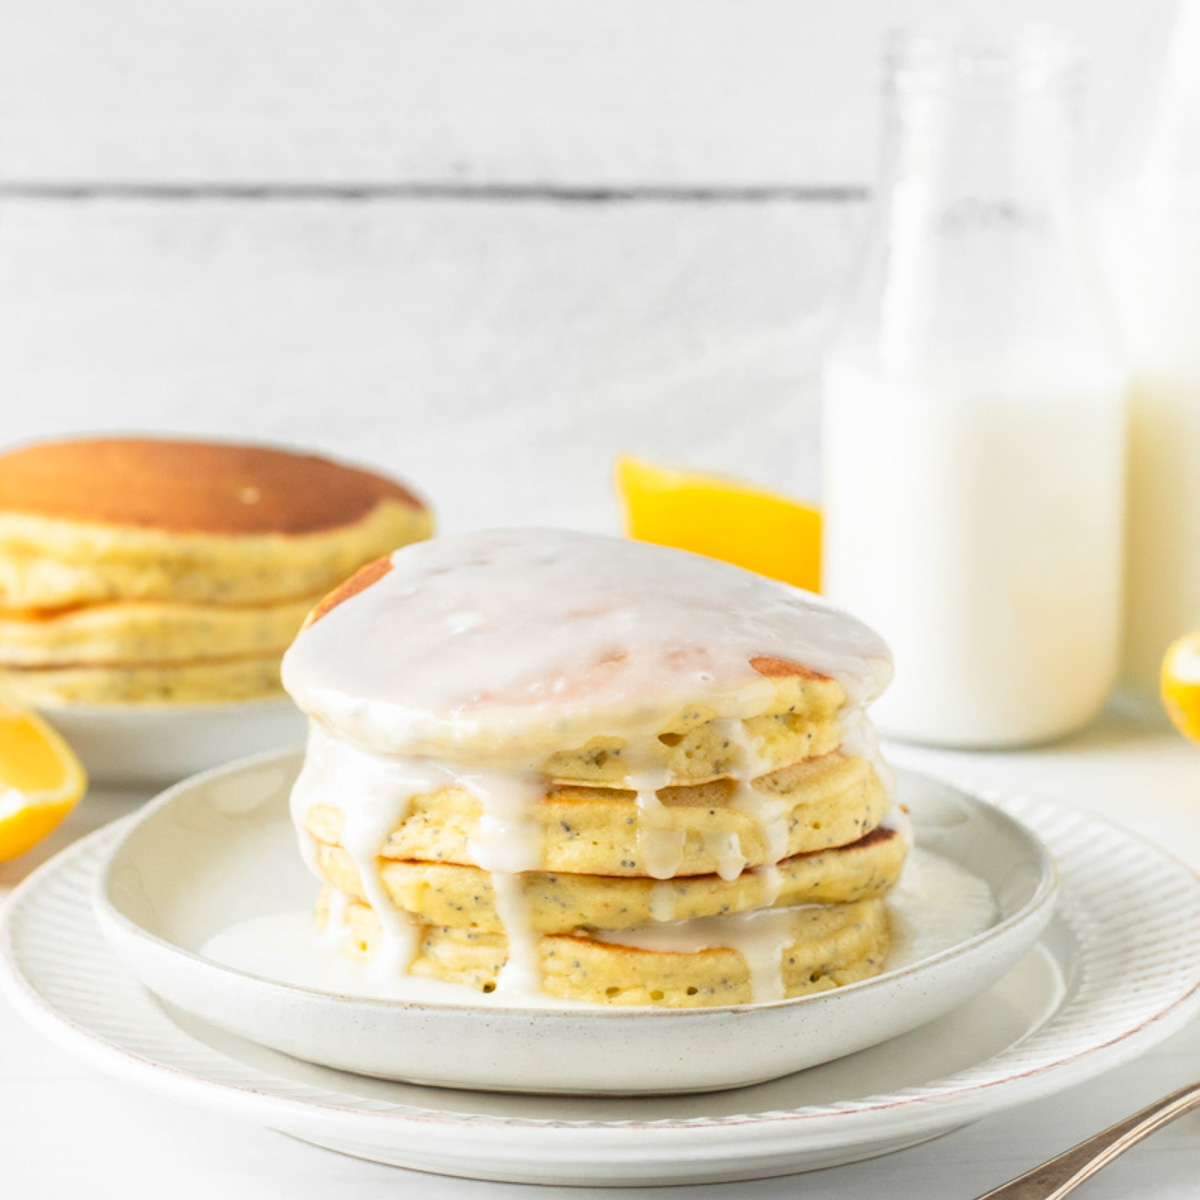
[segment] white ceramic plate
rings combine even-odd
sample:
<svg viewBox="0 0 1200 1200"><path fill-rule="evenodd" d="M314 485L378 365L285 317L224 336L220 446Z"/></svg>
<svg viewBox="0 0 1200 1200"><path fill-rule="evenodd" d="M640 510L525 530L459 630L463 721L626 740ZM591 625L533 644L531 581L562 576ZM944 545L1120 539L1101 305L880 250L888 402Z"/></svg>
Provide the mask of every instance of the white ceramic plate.
<svg viewBox="0 0 1200 1200"><path fill-rule="evenodd" d="M649 1007L534 1008L502 1007L493 996L470 997L466 1003L420 1003L332 994L261 977L215 963L198 952L211 935L249 917L310 909L317 886L300 859L286 801L301 759L290 752L239 764L178 784L135 817L116 845L96 892L96 910L101 929L132 971L162 999L225 1030L316 1063L383 1078L457 1087L592 1094L641 1094L697 1091L759 1083L865 1048L916 1027L950 1010L1002 977L1036 939L1051 915L1055 868L1038 840L1011 817L960 790L911 772L901 776L901 798L909 808L918 841L988 883L998 910L990 929L915 963L848 987L776 1003L673 1010Z"/></svg>
<svg viewBox="0 0 1200 1200"><path fill-rule="evenodd" d="M43 1032L105 1070L159 1094L259 1123L358 1157L459 1176L553 1184L636 1185L749 1179L837 1165L912 1145L994 1112L1075 1085L1140 1053L1180 1028L1200 1006L1200 881L1163 852L1074 810L1015 798L1002 805L1041 834L1058 861L1062 881L1056 913L1037 946L1003 979L947 1016L881 1046L754 1088L690 1096L594 1099L459 1092L368 1079L318 1067L247 1042L160 1006L112 952L99 933L89 899L98 871L120 832L104 829L41 868L13 896L0 919L0 979L14 1004Z"/></svg>
<svg viewBox="0 0 1200 1200"><path fill-rule="evenodd" d="M290 699L283 697L206 705L148 706L121 705L103 706L78 705L44 710L44 715L67 738L94 782L119 785L138 784L165 785L240 757L303 742L307 721Z"/></svg>

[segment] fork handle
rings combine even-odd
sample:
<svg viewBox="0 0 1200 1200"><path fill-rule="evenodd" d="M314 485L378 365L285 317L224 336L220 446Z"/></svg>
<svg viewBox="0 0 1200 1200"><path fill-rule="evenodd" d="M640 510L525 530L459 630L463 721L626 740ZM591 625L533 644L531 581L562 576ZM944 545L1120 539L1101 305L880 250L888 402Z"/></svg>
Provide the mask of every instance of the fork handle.
<svg viewBox="0 0 1200 1200"><path fill-rule="evenodd" d="M1058 1200L1148 1135L1177 1118L1200 1107L1200 1082L1180 1089L1009 1182L980 1196L976 1200Z"/></svg>

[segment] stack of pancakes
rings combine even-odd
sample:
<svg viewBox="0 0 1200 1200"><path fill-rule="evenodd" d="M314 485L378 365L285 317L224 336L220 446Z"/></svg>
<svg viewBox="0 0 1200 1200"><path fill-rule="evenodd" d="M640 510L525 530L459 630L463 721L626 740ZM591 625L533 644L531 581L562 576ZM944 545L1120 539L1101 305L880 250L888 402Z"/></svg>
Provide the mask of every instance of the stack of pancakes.
<svg viewBox="0 0 1200 1200"><path fill-rule="evenodd" d="M506 992L602 1003L689 1006L781 999L860 980L880 971L890 941L884 896L898 877L906 852L863 708L886 684L891 668L883 642L854 619L795 589L680 551L560 531L531 530L469 535L408 547L362 572L320 604L284 659L284 684L313 720L305 763L293 793L293 813L308 862L325 885L317 919L335 928L348 950L385 970Z"/></svg>
<svg viewBox="0 0 1200 1200"><path fill-rule="evenodd" d="M378 554L430 534L430 513L409 491L388 479L326 460L265 447L142 438L103 438L31 445L0 455L0 677L18 698L35 705L184 703L233 700L280 694L279 658L317 598Z"/></svg>

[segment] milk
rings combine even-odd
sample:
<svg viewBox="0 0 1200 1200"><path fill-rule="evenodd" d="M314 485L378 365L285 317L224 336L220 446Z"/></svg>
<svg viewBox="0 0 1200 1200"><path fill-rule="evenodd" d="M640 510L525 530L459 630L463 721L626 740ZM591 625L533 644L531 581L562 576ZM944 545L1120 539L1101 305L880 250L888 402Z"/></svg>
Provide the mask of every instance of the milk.
<svg viewBox="0 0 1200 1200"><path fill-rule="evenodd" d="M1129 411L1129 485L1124 682L1142 695L1154 698L1158 689L1158 671L1166 646L1175 638L1200 626L1200 184L1196 185L1195 209L1182 204L1146 205L1133 218L1121 211L1106 224L1115 295L1134 365L1134 380Z"/></svg>
<svg viewBox="0 0 1200 1200"><path fill-rule="evenodd" d="M1052 739L1082 726L1102 708L1117 671L1120 614L1124 380L1117 372L1081 363L1046 364L1015 374L999 360L942 363L921 382L906 382L845 362L832 362L825 371L823 447L824 593L878 629L893 649L896 674L891 688L872 710L881 729L898 737L949 745L1006 746Z"/></svg>
<svg viewBox="0 0 1200 1200"><path fill-rule="evenodd" d="M1200 70L1200 0L1181 0L1157 13L1145 26L1143 47L1122 88L1119 109L1112 112L1101 170L1100 244L1134 379L1129 414L1129 484L1124 683L1157 704L1159 666L1169 641L1200 626Z"/></svg>
<svg viewBox="0 0 1200 1200"><path fill-rule="evenodd" d="M1137 692L1152 697L1157 694L1159 669L1167 645L1178 635L1200 628L1200 371L1159 374L1144 370L1135 377L1130 416L1130 499L1129 504L1126 651L1123 679ZM1200 310L1195 327L1200 339Z"/></svg>

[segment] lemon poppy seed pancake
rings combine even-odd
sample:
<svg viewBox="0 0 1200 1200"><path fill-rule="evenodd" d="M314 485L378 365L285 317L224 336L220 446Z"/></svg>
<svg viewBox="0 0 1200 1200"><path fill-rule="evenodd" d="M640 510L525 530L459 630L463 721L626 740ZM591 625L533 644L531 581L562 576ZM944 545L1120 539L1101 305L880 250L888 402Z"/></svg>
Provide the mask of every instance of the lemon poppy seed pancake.
<svg viewBox="0 0 1200 1200"><path fill-rule="evenodd" d="M522 889L534 931L541 933L573 933L590 930L623 930L662 921L692 920L775 907L853 902L882 896L897 882L907 847L899 830L882 825L849 845L791 856L777 864L778 880L751 869L727 880L714 873L660 881L638 876L618 877L556 872L531 872L522 876ZM391 903L423 925L504 932L489 873L477 868L434 861L388 860L381 864L380 876ZM359 903L369 903L352 857L336 844L319 843L317 863L322 879Z"/></svg>
<svg viewBox="0 0 1200 1200"><path fill-rule="evenodd" d="M882 899L845 904L815 905L691 922L684 932L660 927L604 934L538 935L533 940L533 960L543 993L560 999L612 1005L648 1005L682 1008L793 998L860 981L881 972L890 944L888 917ZM485 993L497 991L513 958L506 934L417 924L409 970L415 976L463 984ZM379 956L385 934L372 908L352 902L341 916L347 929L346 949L352 957L370 960ZM327 929L331 914L328 894L318 901L317 923Z"/></svg>
<svg viewBox="0 0 1200 1200"><path fill-rule="evenodd" d="M284 684L312 720L305 763L292 793L292 814L310 867L331 890L320 911L353 954L382 961L385 969L456 981L503 994L536 992L603 1003L697 1004L776 999L879 970L888 939L883 896L899 874L906 844L888 822L890 781L863 710L891 675L887 649L871 630L817 598L725 564L656 546L560 531L527 530L481 533L410 546L363 569L316 606L283 660ZM591 980L565 981L557 942L585 945ZM844 948L831 958L819 931L844 931Z"/></svg>
<svg viewBox="0 0 1200 1200"><path fill-rule="evenodd" d="M623 876L675 877L712 873L737 874L747 867L763 867L783 857L850 843L879 825L892 803L873 765L864 758L834 753L743 782L725 778L700 785L672 785L651 793L545 783L523 814L522 851L531 869ZM451 783L430 773L398 813L378 850L379 859L415 859L486 867L489 797L472 788L472 779ZM328 735L318 729L310 734L320 764L304 770L293 793L293 804L307 833L323 844L344 845L352 836L354 798L328 788L328 780L354 772L372 773L362 761L330 766ZM389 794L385 773L376 776L375 795ZM409 783L398 780L395 794L408 794Z"/></svg>
<svg viewBox="0 0 1200 1200"><path fill-rule="evenodd" d="M223 660L206 660L161 664L111 664L82 667L19 668L4 674L5 682L18 689L24 702L43 709L74 705L129 705L192 704L262 698L281 693L278 653Z"/></svg>
<svg viewBox="0 0 1200 1200"><path fill-rule="evenodd" d="M750 738L737 747L746 719L774 715L836 720L846 707L862 708L890 679L890 659L884 642L863 624L806 593L721 562L644 543L552 530L515 530L440 539L414 546L370 566L319 604L284 659L285 684L302 708L361 746L402 755L441 755L506 766L540 766L554 756L556 776L570 779L570 756L588 756L588 748L612 739L625 747L610 782L644 769L664 770L675 737L687 729L714 724L751 768L759 746Z"/></svg>
<svg viewBox="0 0 1200 1200"><path fill-rule="evenodd" d="M0 666L71 667L93 664L161 664L194 660L218 645L229 658L269 653L281 657L320 595L272 604L250 605L189 604L160 601L113 602L83 605L62 609L0 611Z"/></svg>
<svg viewBox="0 0 1200 1200"><path fill-rule="evenodd" d="M156 599L212 603L290 601L329 589L379 552L429 534L430 513L410 491L386 478L322 458L261 446L140 438L99 438L32 445L0 455L0 607L43 609L111 599Z"/></svg>
<svg viewBox="0 0 1200 1200"><path fill-rule="evenodd" d="M430 530L430 512L407 489L387 478L320 458L268 447L145 438L99 438L28 446L0 455L0 674L25 701L43 705L185 703L249 698L280 693L279 659L315 601L365 562Z"/></svg>

